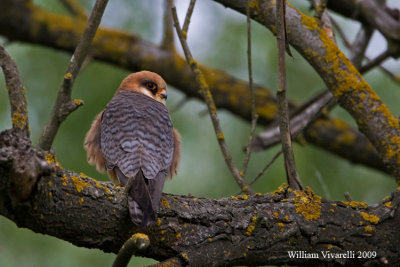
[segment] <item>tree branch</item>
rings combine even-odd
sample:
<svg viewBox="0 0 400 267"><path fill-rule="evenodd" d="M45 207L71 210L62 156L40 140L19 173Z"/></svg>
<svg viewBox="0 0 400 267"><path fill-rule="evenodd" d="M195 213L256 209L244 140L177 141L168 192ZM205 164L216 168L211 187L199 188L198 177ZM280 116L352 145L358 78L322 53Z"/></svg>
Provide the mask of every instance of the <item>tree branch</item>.
<svg viewBox="0 0 400 267"><path fill-rule="evenodd" d="M356 121L360 129L368 138L377 150L381 158L393 176L400 182L400 141L399 135L400 131L399 120L390 111L337 46L318 25L315 19L307 16L288 4L286 8L288 41L311 65L318 73L338 101L339 105L346 109ZM274 32L277 30L272 26L275 25L275 1L266 0L251 9L253 18ZM237 10L245 15L246 10L246 1L214 0Z"/></svg>
<svg viewBox="0 0 400 267"><path fill-rule="evenodd" d="M165 50L142 40L138 37L121 31L104 28L99 28L97 35L93 42L91 51L94 59L105 61L133 71L147 69L161 74L168 83L182 91L189 97L203 98L198 93L199 89L193 81L194 77L184 58L173 52ZM0 5L0 22L0 34L11 39L39 44L54 48L71 52L75 49L85 25L81 20L49 12L39 7L22 0L1 0ZM363 135L342 120L324 117L319 119L305 131L304 135L308 142L312 143L353 162L380 170L387 171L373 147ZM217 69L212 69L200 64L202 71L211 90L217 107L227 109L243 119L250 120L251 116L250 96L248 84ZM267 124L273 122L277 115L277 107L276 100L271 91L264 87L255 86L256 105L259 116L259 123ZM289 102L289 108L294 108L293 104ZM352 138L342 139L344 135Z"/></svg>
<svg viewBox="0 0 400 267"><path fill-rule="evenodd" d="M0 65L3 70L4 75L8 92L11 109L11 116L12 126L16 133L18 133L25 137L29 138L30 133L28 115L27 104L25 96L25 89L20 78L19 72L15 63L11 58L7 52L5 51L4 47L0 45Z"/></svg>
<svg viewBox="0 0 400 267"><path fill-rule="evenodd" d="M86 10L84 9L80 3L75 0L60 0L60 1L68 10L71 14L80 19L85 21L88 19L87 16Z"/></svg>
<svg viewBox="0 0 400 267"><path fill-rule="evenodd" d="M75 110L83 104L83 101L79 100L72 100L71 97L72 86L87 55L92 41L99 25L106 6L109 0L97 0L94 6L86 27L79 42L71 59L60 88L53 108L49 119L39 140L39 147L49 151L56 135L59 127L69 114Z"/></svg>
<svg viewBox="0 0 400 267"><path fill-rule="evenodd" d="M5 131L0 134L0 214L15 222L20 227L28 228L35 232L46 234L68 241L75 245L90 248L97 248L107 252L117 253L124 242L135 233L141 232L147 235L150 241L149 249L138 251L136 255L152 258L160 261L176 257L189 266L266 265L301 265L310 264L309 260L300 257L290 258L287 251L304 251L305 247L309 253L317 253L320 258L311 260L313 264L324 265L328 263L346 265L378 265L381 259L385 258L392 267L400 264L400 251L398 226L400 222L400 191L396 190L380 204L369 206L362 202L347 202L323 200L309 189L291 192L284 186L269 194L218 199L210 199L164 194L157 215L157 224L141 230L131 222L123 188L115 186L108 182L98 182L84 175L62 169L53 156L42 150L33 147L10 131ZM26 201L12 204L8 186L13 178L10 171L13 164L28 148L35 156L52 166L53 172L40 175L34 190ZM330 259L322 257L322 251L329 251L333 253L345 253L349 251L376 251L376 257L369 259Z"/></svg>
<svg viewBox="0 0 400 267"><path fill-rule="evenodd" d="M236 182L243 191L252 194L254 193L252 189L248 186L246 182L241 175L237 167L234 163L231 154L225 141L225 137L219 122L217 111L214 100L203 74L199 68L196 61L194 60L192 56L181 29L175 7L172 7L172 14L175 28L182 46L187 62L190 66L192 70L195 75L196 81L201 90L201 95L203 96L204 100L207 105L209 113L215 132L219 146L224 157L226 163L232 175Z"/></svg>
<svg viewBox="0 0 400 267"><path fill-rule="evenodd" d="M275 16L276 14L276 24L278 55L278 88L277 93L279 113L279 127L285 166L286 176L289 186L295 190L301 190L302 186L297 172L293 150L292 148L288 105L286 93L286 77L285 52L287 45L286 39L285 12L286 0L278 0L276 3L277 6Z"/></svg>

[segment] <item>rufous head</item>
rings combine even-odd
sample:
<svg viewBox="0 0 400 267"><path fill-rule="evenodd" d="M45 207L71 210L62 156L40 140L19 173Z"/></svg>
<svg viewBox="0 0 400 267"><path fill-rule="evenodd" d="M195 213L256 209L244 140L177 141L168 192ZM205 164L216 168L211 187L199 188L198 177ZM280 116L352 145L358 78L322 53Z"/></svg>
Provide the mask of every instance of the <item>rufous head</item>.
<svg viewBox="0 0 400 267"><path fill-rule="evenodd" d="M167 97L166 87L166 83L163 78L159 75L153 72L147 71L142 71L134 73L127 76L122 82L118 90L125 90L138 92L148 96L165 105Z"/></svg>

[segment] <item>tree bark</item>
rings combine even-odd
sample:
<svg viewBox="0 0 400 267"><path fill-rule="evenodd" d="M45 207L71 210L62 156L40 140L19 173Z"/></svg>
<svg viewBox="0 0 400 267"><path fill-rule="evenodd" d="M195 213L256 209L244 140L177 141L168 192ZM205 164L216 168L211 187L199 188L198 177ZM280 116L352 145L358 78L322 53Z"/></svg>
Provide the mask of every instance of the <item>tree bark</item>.
<svg viewBox="0 0 400 267"><path fill-rule="evenodd" d="M28 228L36 232L50 235L70 242L75 245L90 248L97 248L107 252L117 253L121 246L132 234L139 232L146 234L150 240L150 247L137 255L160 260L171 259L180 260L183 265L196 266L263 265L323 265L330 264L375 266L386 260L392 267L400 264L400 232L398 228L400 221L399 205L400 201L400 193L397 189L381 203L369 206L362 202L347 202L323 200L308 188L303 191L293 191L282 185L277 191L268 194L244 195L220 199L210 199L164 194L157 215L157 223L147 228L141 229L133 225L130 220L124 189L105 182L98 182L92 178L63 169L51 154L31 146L29 140L19 137L11 130L0 132L0 214L15 222L18 226ZM38 177L38 181L28 198L23 201L12 201L14 192L9 190L17 171L14 163L19 160L29 150L31 154L30 159L41 162L42 170ZM362 253L370 251L377 254L372 258L358 258ZM326 253L330 255L348 255L348 258L327 258ZM289 250L298 255L290 258Z"/></svg>

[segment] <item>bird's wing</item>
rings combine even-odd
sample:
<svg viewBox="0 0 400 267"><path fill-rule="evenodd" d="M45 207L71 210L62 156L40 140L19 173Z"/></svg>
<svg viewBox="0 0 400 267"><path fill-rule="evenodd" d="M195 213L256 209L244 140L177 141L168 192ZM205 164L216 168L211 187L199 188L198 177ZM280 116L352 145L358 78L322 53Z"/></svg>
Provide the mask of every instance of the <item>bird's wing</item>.
<svg viewBox="0 0 400 267"><path fill-rule="evenodd" d="M174 148L174 139L172 122L165 106L149 97L135 92L121 91L110 101L103 113L101 135L101 146L105 159L107 169L114 169L121 184L125 186L130 177L134 179L132 187L128 189L128 201L132 222L144 226L154 221L155 217L154 211L158 206L166 175L171 165Z"/></svg>
<svg viewBox="0 0 400 267"><path fill-rule="evenodd" d="M108 104L103 114L101 128L101 146L106 162L107 169L113 169L116 165L124 175L128 177L134 177L141 168L146 179L154 179L160 171L167 170L171 164L174 148L174 143L173 128L168 111L164 105L147 96L139 93L128 91L120 91Z"/></svg>

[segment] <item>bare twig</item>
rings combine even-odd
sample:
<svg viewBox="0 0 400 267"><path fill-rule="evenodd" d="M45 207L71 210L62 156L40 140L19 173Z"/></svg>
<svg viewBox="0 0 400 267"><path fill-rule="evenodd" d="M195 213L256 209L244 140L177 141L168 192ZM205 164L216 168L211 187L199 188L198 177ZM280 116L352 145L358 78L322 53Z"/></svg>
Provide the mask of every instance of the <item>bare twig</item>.
<svg viewBox="0 0 400 267"><path fill-rule="evenodd" d="M251 94L251 110L252 116L250 133L248 142L246 146L246 153L245 158L243 163L241 175L244 177L247 171L248 165L250 160L252 149L253 140L254 140L256 126L258 117L256 109L255 96L255 92L253 84L252 67L252 62L251 58L252 54L251 49L251 29L250 8L250 4L248 0L247 9L247 45L248 47L247 52L248 64L249 86Z"/></svg>
<svg viewBox="0 0 400 267"><path fill-rule="evenodd" d="M86 11L83 7L78 1L74 0L60 0L60 1L68 10L71 14L78 18L83 20L87 20L87 15Z"/></svg>
<svg viewBox="0 0 400 267"><path fill-rule="evenodd" d="M165 6L163 24L164 29L163 30L163 38L162 42L161 47L165 49L172 50L174 49L174 40L173 23L171 13L171 8L172 8L174 4L174 0L165 0Z"/></svg>
<svg viewBox="0 0 400 267"><path fill-rule="evenodd" d="M352 46L345 34L337 22L332 18L331 19L332 24L341 38L346 48L351 49Z"/></svg>
<svg viewBox="0 0 400 267"><path fill-rule="evenodd" d="M132 235L123 245L118 253L118 254L112 266L113 267L126 267L128 264L133 254L137 251L143 250L147 248L150 244L149 238L147 235L139 233L135 233L137 234Z"/></svg>
<svg viewBox="0 0 400 267"><path fill-rule="evenodd" d="M351 196L349 192L345 192L344 195L345 199L348 201L352 201L352 200Z"/></svg>
<svg viewBox="0 0 400 267"><path fill-rule="evenodd" d="M386 50L375 58L360 68L359 71L365 73L372 69L373 68L379 65L384 61L395 54L397 53L390 49L388 49Z"/></svg>
<svg viewBox="0 0 400 267"><path fill-rule="evenodd" d="M323 92L310 99L296 109L291 116L290 121L290 130L292 139L295 139L299 133L303 131L307 126L318 118L323 110L326 109L328 110L333 107L335 103L334 98L332 94L329 90L324 90ZM253 149L256 151L267 149L272 146L280 142L281 139L279 125L273 124L265 130L258 135L254 141L253 145Z"/></svg>
<svg viewBox="0 0 400 267"><path fill-rule="evenodd" d="M275 161L275 160L279 158L279 157L282 153L282 149L278 151L274 156L260 172L250 181L249 185L251 185L259 179L265 172Z"/></svg>
<svg viewBox="0 0 400 267"><path fill-rule="evenodd" d="M365 26L362 25L359 31L358 32L355 40L351 46L350 51L350 57L349 57L353 64L359 70L362 64L362 60L364 59L366 50L370 40L372 36L373 30L371 27Z"/></svg>
<svg viewBox="0 0 400 267"><path fill-rule="evenodd" d="M89 51L90 46L100 22L106 6L109 0L97 0L94 6L83 34L72 57L61 86L58 93L57 98L49 119L39 140L39 147L48 150L50 149L59 127L68 115L84 103L80 100L71 100L71 93L73 84L84 60Z"/></svg>
<svg viewBox="0 0 400 267"><path fill-rule="evenodd" d="M294 156L291 143L288 106L286 95L286 82L285 59L285 49L286 45L285 30L285 0L278 0L276 5L277 27L278 59L279 78L277 96L278 100L279 118L280 131L281 135L282 149L284 155L285 167L288 183L291 188L295 190L301 190L302 186L296 169Z"/></svg>
<svg viewBox="0 0 400 267"><path fill-rule="evenodd" d="M222 131L217 113L215 104L213 98L206 81L196 62L192 56L181 29L175 7L172 10L175 28L182 46L186 59L192 70L196 78L196 81L200 89L200 93L201 93L207 106L210 115L220 148L224 156L225 161L233 176L237 183L243 191L247 192L252 194L254 192L248 186L245 181L240 174L238 169L234 163L231 155L225 141L225 137Z"/></svg>
<svg viewBox="0 0 400 267"><path fill-rule="evenodd" d="M11 58L4 48L4 47L0 45L0 65L3 71L8 92L11 109L12 128L18 132L22 135L29 138L29 125L28 116L27 103L25 95L25 89L20 78L19 72L15 63Z"/></svg>
<svg viewBox="0 0 400 267"><path fill-rule="evenodd" d="M185 95L175 106L169 109L169 113L173 113L175 112L184 106L190 99L189 97Z"/></svg>
<svg viewBox="0 0 400 267"><path fill-rule="evenodd" d="M191 0L185 17L184 23L182 27L182 32L186 40L187 36L188 30L190 22L191 17L193 12L196 1L197 0Z"/></svg>

